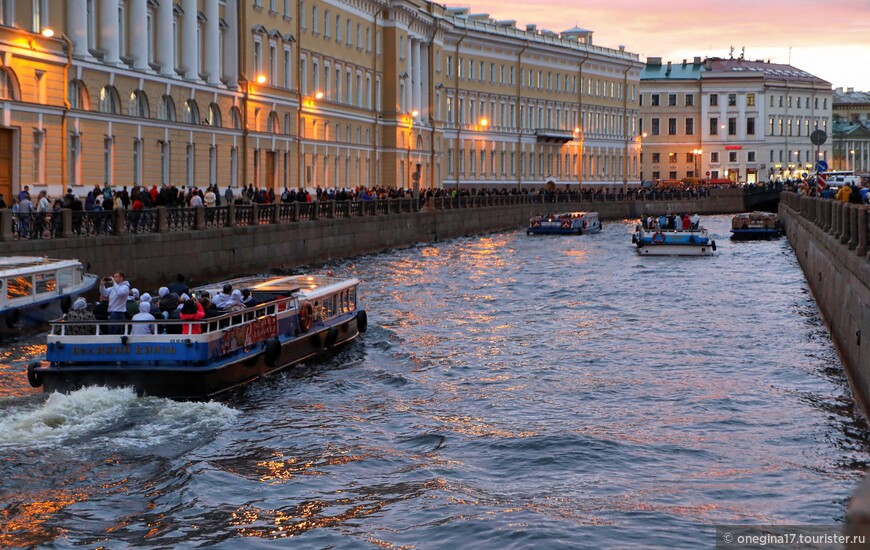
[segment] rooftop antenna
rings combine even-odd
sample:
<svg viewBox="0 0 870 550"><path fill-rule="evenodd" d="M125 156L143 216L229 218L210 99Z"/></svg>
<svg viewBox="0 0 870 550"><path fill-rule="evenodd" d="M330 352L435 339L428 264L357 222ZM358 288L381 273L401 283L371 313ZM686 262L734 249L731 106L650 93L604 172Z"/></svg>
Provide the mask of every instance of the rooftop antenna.
<svg viewBox="0 0 870 550"><path fill-rule="evenodd" d="M744 60L745 54L745 46L743 46L741 50L741 53L739 58L740 60Z"/></svg>
<svg viewBox="0 0 870 550"><path fill-rule="evenodd" d="M729 57L729 59L734 59L733 55L734 51L734 46L730 46Z"/></svg>
<svg viewBox="0 0 870 550"><path fill-rule="evenodd" d="M788 64L791 65L791 58L792 48L789 44L788 53Z"/></svg>

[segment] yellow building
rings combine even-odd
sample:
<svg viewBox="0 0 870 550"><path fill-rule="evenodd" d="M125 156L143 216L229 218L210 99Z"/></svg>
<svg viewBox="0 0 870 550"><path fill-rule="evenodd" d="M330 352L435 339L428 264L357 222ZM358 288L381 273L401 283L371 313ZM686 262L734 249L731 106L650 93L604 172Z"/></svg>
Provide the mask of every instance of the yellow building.
<svg viewBox="0 0 870 550"><path fill-rule="evenodd" d="M418 176L421 187L530 187L547 183L617 185L638 182L638 85L641 66L635 54L592 45L592 31L573 29L558 34L533 27L517 29L515 23L419 0L388 4L380 1L266 0L9 0L0 4L0 189L7 199L26 185L58 197L67 186L82 195L95 185L160 185L237 187L249 184L279 192L286 187L329 188L363 186L410 187Z"/></svg>

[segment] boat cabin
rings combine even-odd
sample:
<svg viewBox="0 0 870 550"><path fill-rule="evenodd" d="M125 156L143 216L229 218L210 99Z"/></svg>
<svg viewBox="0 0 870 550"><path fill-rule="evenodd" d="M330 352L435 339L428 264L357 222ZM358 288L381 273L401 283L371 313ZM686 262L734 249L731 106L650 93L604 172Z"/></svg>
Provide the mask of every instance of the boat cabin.
<svg viewBox="0 0 870 550"><path fill-rule="evenodd" d="M38 257L14 256L0 259L0 310L4 310L55 299L66 291L83 285L85 277L84 268L78 260L53 259Z"/></svg>

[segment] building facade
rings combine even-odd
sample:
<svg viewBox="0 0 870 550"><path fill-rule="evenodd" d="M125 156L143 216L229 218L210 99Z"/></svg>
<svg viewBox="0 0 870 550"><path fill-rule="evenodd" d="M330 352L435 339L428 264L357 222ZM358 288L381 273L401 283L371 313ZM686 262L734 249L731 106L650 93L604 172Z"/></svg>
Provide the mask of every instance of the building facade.
<svg viewBox="0 0 870 550"><path fill-rule="evenodd" d="M531 26L521 31L514 24L420 0L92 0L0 0L0 191L8 198L26 185L59 196L67 186L85 191L96 185L254 186L266 189L373 186L400 187L530 187L549 183L615 185L638 183L639 175L638 104L641 64L634 53L592 45L592 31L575 28L558 34Z"/></svg>
<svg viewBox="0 0 870 550"><path fill-rule="evenodd" d="M870 175L870 93L864 92L857 92L852 88L836 88L833 93L833 168L840 170L852 170L859 174L866 176Z"/></svg>
<svg viewBox="0 0 870 550"><path fill-rule="evenodd" d="M662 64L661 58L649 58L641 76L642 108L643 178L651 180L682 180L694 178L748 183L801 177L803 173L812 172L817 158L831 162L832 94L830 84L794 67L761 61L696 57L692 62ZM810 137L816 129L825 132L827 140L820 148L812 144Z"/></svg>

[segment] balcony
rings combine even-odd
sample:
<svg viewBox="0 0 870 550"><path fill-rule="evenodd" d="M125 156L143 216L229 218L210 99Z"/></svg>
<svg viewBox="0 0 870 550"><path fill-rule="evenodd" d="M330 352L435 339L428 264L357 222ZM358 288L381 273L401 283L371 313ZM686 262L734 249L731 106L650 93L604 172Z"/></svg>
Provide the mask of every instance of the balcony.
<svg viewBox="0 0 870 550"><path fill-rule="evenodd" d="M574 133L570 130L542 128L538 128L535 132L538 143L558 143L563 144L574 139Z"/></svg>

